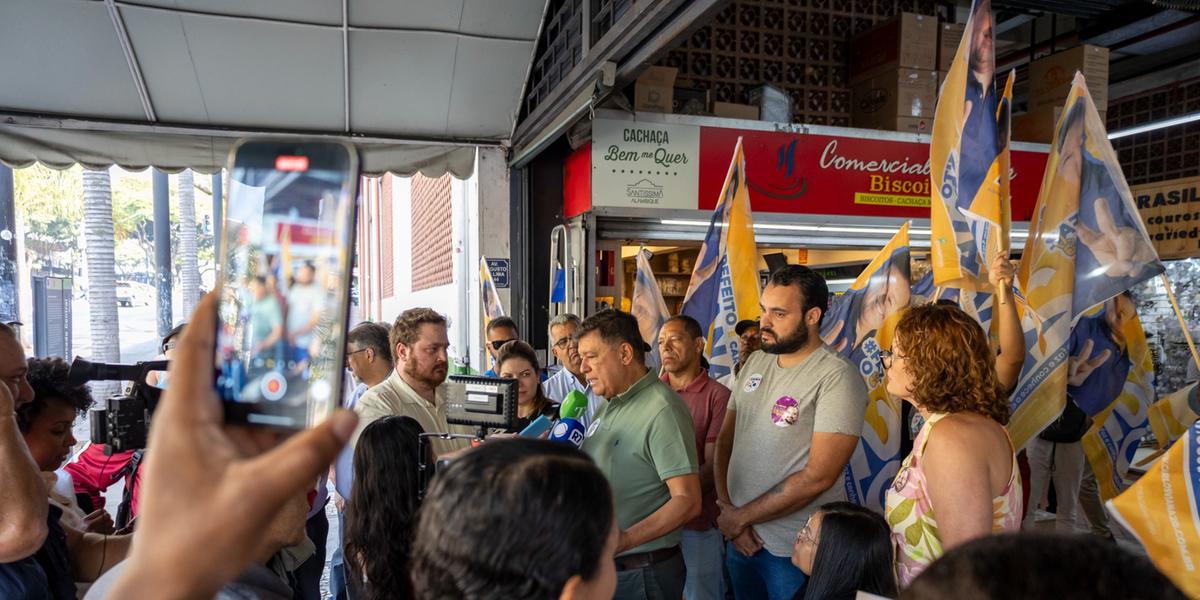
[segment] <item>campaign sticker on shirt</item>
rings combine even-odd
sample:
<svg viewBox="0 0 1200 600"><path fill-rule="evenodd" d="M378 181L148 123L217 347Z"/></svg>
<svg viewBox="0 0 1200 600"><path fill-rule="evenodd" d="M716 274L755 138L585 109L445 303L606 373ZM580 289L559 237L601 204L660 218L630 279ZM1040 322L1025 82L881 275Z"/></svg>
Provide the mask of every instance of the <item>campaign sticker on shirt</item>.
<svg viewBox="0 0 1200 600"><path fill-rule="evenodd" d="M586 433L586 437L591 437L598 427L601 421L597 419L592 422L589 426Z"/></svg>
<svg viewBox="0 0 1200 600"><path fill-rule="evenodd" d="M774 424L779 427L787 427L795 424L799 416L799 409L796 400L790 396L781 396L775 403L772 409L771 418Z"/></svg>
<svg viewBox="0 0 1200 600"><path fill-rule="evenodd" d="M761 374L752 374L747 380L744 386L744 392L748 392L747 393L755 391L759 386L763 378Z"/></svg>

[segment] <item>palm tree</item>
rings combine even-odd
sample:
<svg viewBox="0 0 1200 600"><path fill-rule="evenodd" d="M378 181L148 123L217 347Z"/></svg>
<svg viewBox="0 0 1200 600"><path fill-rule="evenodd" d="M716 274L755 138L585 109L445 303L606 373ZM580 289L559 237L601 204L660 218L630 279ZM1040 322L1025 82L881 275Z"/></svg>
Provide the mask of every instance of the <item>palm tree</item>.
<svg viewBox="0 0 1200 600"><path fill-rule="evenodd" d="M184 170L178 175L179 219L179 248L181 272L180 277L182 296L182 312L186 319L190 316L199 299L200 276L198 266L198 254L197 231L195 208L195 188L192 170Z"/></svg>
<svg viewBox="0 0 1200 600"><path fill-rule="evenodd" d="M116 295L115 252L111 183L108 169L94 170L84 168L83 173L83 193L86 258L88 277L88 297L90 317L91 360L106 362L120 362L118 313ZM120 382L97 382L93 384L93 396L103 399L120 392Z"/></svg>

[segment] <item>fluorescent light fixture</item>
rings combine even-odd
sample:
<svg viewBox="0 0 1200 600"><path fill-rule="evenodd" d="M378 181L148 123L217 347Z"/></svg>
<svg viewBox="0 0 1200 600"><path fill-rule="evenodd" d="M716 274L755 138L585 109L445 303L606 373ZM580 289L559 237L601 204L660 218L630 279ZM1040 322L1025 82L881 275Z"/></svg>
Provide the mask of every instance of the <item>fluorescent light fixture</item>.
<svg viewBox="0 0 1200 600"><path fill-rule="evenodd" d="M1149 123L1133 127L1112 132L1108 134L1108 139L1112 140L1147 132L1192 122L1200 121L1200 112L1189 114Z"/></svg>
<svg viewBox="0 0 1200 600"><path fill-rule="evenodd" d="M828 280L825 282L829 285L849 285L854 283L855 279L849 278L845 279L834 279Z"/></svg>
<svg viewBox="0 0 1200 600"><path fill-rule="evenodd" d="M770 231L792 231L830 233L854 233L888 235L894 235L900 228L877 226L829 225L795 224L756 223L753 227L757 230ZM690 220L662 219L659 224L666 225L697 227L707 227L711 224L707 221ZM909 233L914 236L931 236L931 230L922 228L910 228ZM1011 237L1027 238L1029 232L1015 230L1010 232ZM724 227L725 223L718 223L718 226Z"/></svg>

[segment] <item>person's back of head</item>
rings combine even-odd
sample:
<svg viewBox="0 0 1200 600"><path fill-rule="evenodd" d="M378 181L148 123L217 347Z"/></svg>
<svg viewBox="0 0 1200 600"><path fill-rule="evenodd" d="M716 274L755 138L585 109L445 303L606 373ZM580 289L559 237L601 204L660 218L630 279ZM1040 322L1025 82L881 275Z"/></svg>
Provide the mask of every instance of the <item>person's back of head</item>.
<svg viewBox="0 0 1200 600"><path fill-rule="evenodd" d="M1145 558L1128 552L1094 535L1067 535L1030 533L986 536L951 550L924 570L901 595L900 599L943 600L969 598L982 600L1016 598L1027 600L1114 600L1130 598L1172 600L1182 600L1186 597Z"/></svg>
<svg viewBox="0 0 1200 600"><path fill-rule="evenodd" d="M360 437L354 452L354 475L351 493L345 512L344 554L352 572L359 581L364 574L370 584L366 598L381 598L394 593L408 598L410 587L407 568L410 556L418 506L420 449L419 436L423 431L418 422L409 417L393 416L377 420L366 427Z"/></svg>
<svg viewBox="0 0 1200 600"><path fill-rule="evenodd" d="M866 508L846 502L833 502L821 506L818 511L821 515L819 538L810 576L803 595L806 600L851 600L860 591L891 598L896 596L897 588L894 570L894 555L889 524L882 516Z"/></svg>
<svg viewBox="0 0 1200 600"><path fill-rule="evenodd" d="M420 513L411 571L415 598L427 600L454 598L470 600L493 599L557 599L561 596L580 598L611 598L615 587L615 567L612 559L616 546L612 492L604 476L585 454L569 445L519 438L487 443L462 455L435 477Z"/></svg>

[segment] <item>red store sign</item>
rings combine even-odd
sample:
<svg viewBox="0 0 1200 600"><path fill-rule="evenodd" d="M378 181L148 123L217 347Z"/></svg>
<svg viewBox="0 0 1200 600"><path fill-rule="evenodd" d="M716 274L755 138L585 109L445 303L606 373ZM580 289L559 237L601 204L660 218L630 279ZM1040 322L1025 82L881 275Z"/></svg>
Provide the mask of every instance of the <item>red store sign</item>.
<svg viewBox="0 0 1200 600"><path fill-rule="evenodd" d="M920 218L929 218L929 145L925 143L867 138L701 127L698 209L709 210L715 208L738 135L743 138L746 167L752 210L762 212ZM1011 157L1013 221L1027 221L1031 219L1044 173L1047 152L1013 150Z"/></svg>
<svg viewBox="0 0 1200 600"><path fill-rule="evenodd" d="M700 126L699 149L695 175L698 179L697 210L713 210L719 197L738 136L743 138L752 211L758 212L837 215L929 219L929 143L890 139L888 133L875 137L836 136L762 130L748 130ZM1029 221L1033 215L1049 149L1041 151L1014 150L1011 157L1013 221ZM568 218L589 210L593 204L592 149L589 143L568 157L564 170L564 213Z"/></svg>

